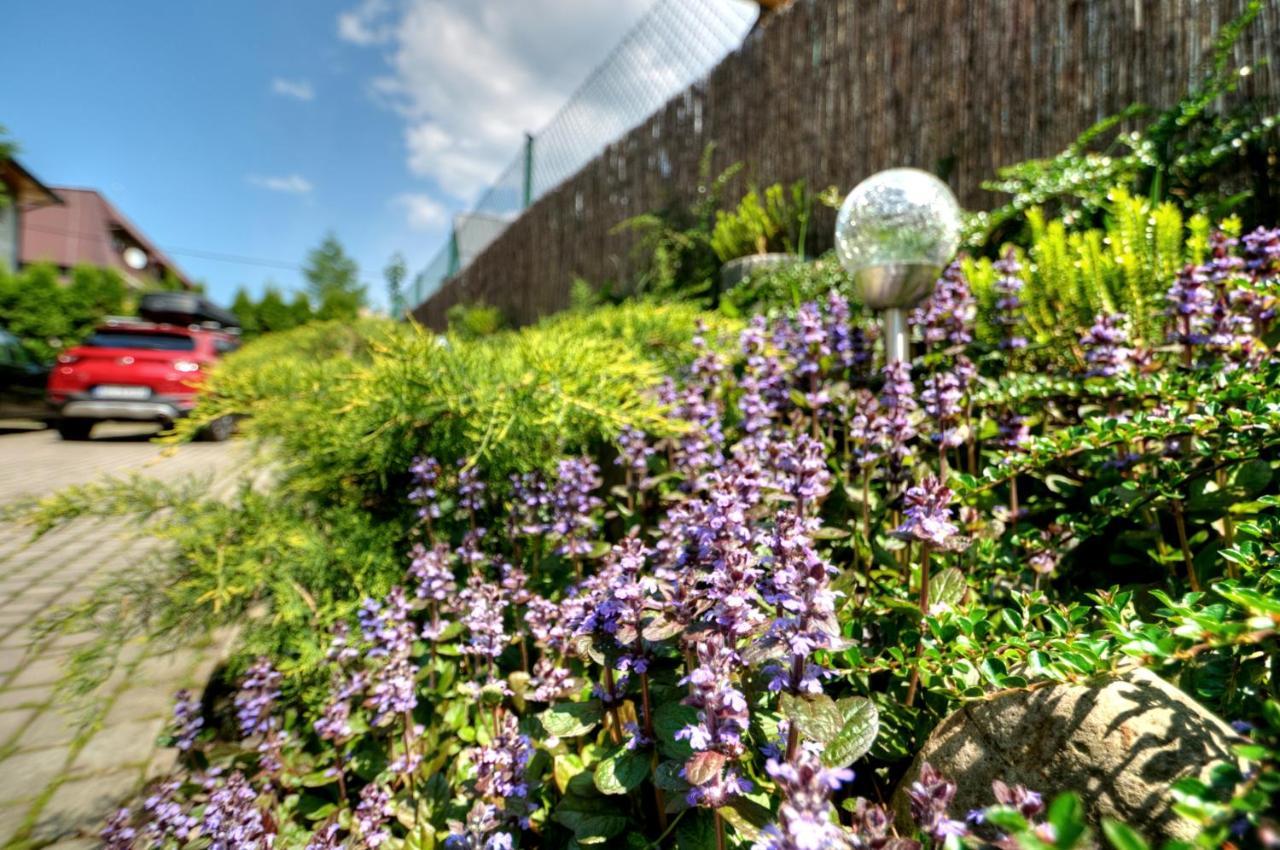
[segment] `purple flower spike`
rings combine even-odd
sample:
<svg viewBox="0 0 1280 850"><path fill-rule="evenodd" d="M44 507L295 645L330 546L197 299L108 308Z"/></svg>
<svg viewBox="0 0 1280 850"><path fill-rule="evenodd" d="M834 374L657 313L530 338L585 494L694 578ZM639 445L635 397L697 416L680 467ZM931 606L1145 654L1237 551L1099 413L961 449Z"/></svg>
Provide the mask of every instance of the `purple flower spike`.
<svg viewBox="0 0 1280 850"><path fill-rule="evenodd" d="M912 816L918 827L933 840L941 842L951 837L961 837L967 834L968 828L964 822L951 819L948 814L948 809L955 796L957 788L956 784L939 773L926 761L922 766L920 775L907 792Z"/></svg>
<svg viewBox="0 0 1280 850"><path fill-rule="evenodd" d="M1014 248L1009 248L1002 258L993 264L993 269L998 276L994 284L997 299L995 303L996 321L1002 328L1002 336L999 347L1004 350L1018 350L1026 347L1027 339L1021 334L1023 323L1021 294L1024 287L1024 281L1020 275L1022 267L1018 261Z"/></svg>
<svg viewBox="0 0 1280 850"><path fill-rule="evenodd" d="M419 518L428 521L441 517L440 497L438 487L442 469L436 458L426 457L415 457L410 467L410 471L414 485L407 498L418 507Z"/></svg>
<svg viewBox="0 0 1280 850"><path fill-rule="evenodd" d="M248 671L240 689L233 700L241 733L245 738L266 734L276 727L272 712L280 694L281 676L266 657L261 657Z"/></svg>
<svg viewBox="0 0 1280 850"><path fill-rule="evenodd" d="M209 841L209 850L268 850L273 846L275 834L257 803L258 794L240 772L236 770L221 784L215 776L207 780L205 787L208 798L201 820L200 831Z"/></svg>
<svg viewBox="0 0 1280 850"><path fill-rule="evenodd" d="M200 701L192 697L191 691L183 689L176 694L173 712L175 732L175 747L182 752L188 752L194 747L195 741L204 726L204 720Z"/></svg>
<svg viewBox="0 0 1280 850"><path fill-rule="evenodd" d="M949 346L963 346L972 342L972 328L976 313L976 304L960 264L957 260L945 269L932 294L908 316L910 323L920 328L924 340L930 347L942 344Z"/></svg>
<svg viewBox="0 0 1280 850"><path fill-rule="evenodd" d="M935 476L930 475L907 491L904 498L905 505L904 522L893 532L900 537L928 543L937 548L946 548L959 531L951 521L952 513L950 506L953 495L951 490Z"/></svg>
<svg viewBox="0 0 1280 850"><path fill-rule="evenodd" d="M849 846L848 836L833 817L832 796L843 784L853 780L853 771L846 769L830 769L823 767L818 755L808 750L799 750L793 763L770 759L765 768L784 798L779 807L777 822L764 830L752 850L825 850Z"/></svg>
<svg viewBox="0 0 1280 850"><path fill-rule="evenodd" d="M387 824L396 812L391 803L391 792L380 785L370 783L362 791L354 815L354 831L361 841L361 847L375 850L390 841L392 836Z"/></svg>
<svg viewBox="0 0 1280 850"><path fill-rule="evenodd" d="M561 543L557 550L559 554L580 557L590 554L593 548L592 539L599 528L595 514L604 502L592 493L602 485L599 467L586 457L565 459L559 462L556 482L551 493L551 517L550 531L561 539Z"/></svg>
<svg viewBox="0 0 1280 850"><path fill-rule="evenodd" d="M1086 376L1112 377L1130 372L1132 368L1133 350L1128 347L1128 334L1124 326L1126 319L1124 314L1114 313L1112 314L1099 314L1096 318L1094 324L1081 339L1081 343L1085 350L1085 359L1088 366Z"/></svg>
<svg viewBox="0 0 1280 850"><path fill-rule="evenodd" d="M912 416L919 409L914 396L915 389L911 379L911 365L904 361L892 361L884 369L885 382L879 402L881 414L877 420L878 442L882 453L888 460L887 478L893 483L902 483L914 456L911 442L917 435Z"/></svg>

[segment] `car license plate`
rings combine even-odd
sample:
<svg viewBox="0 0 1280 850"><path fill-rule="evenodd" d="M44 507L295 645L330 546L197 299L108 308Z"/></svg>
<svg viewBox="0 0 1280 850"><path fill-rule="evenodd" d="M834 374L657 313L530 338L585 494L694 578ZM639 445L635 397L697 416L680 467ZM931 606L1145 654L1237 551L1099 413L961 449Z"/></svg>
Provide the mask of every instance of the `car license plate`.
<svg viewBox="0 0 1280 850"><path fill-rule="evenodd" d="M135 400L148 399L151 395L151 388L144 386L116 385L101 385L94 387L92 393L94 397L108 399Z"/></svg>

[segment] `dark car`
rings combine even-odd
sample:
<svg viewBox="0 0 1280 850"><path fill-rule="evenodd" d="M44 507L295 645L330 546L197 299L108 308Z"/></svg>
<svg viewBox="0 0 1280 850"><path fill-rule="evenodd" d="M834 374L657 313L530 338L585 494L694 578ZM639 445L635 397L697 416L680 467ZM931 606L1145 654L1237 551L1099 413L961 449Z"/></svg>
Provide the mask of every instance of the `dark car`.
<svg viewBox="0 0 1280 850"><path fill-rule="evenodd" d="M50 364L41 363L26 350L12 333L0 329L0 418L46 419L48 412L45 402L45 388L51 368Z"/></svg>

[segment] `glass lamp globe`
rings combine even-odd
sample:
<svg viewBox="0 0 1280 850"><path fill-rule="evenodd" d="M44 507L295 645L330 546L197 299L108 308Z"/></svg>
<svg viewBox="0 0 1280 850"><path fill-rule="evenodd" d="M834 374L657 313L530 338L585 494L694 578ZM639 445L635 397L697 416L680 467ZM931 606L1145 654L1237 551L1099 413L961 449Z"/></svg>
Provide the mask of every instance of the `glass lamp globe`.
<svg viewBox="0 0 1280 850"><path fill-rule="evenodd" d="M915 168L896 168L876 173L856 186L842 204L837 218L835 241L839 261L854 278L860 299L869 307L878 310L911 308L931 292L941 271L957 251L961 229L960 207L948 186L934 175Z"/></svg>

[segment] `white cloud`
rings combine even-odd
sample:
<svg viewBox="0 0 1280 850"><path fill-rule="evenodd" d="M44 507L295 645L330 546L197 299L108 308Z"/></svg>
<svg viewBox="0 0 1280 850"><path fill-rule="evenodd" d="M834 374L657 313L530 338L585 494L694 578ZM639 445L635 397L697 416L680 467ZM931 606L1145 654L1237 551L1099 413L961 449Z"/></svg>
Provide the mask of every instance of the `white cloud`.
<svg viewBox="0 0 1280 850"><path fill-rule="evenodd" d="M361 4L350 11L340 14L338 18L338 31L340 38L357 45L368 46L386 42L392 34L392 28L386 17L391 10L388 0L362 0Z"/></svg>
<svg viewBox="0 0 1280 850"><path fill-rule="evenodd" d="M309 81L302 79L276 78L272 80L271 89L274 94L303 101L310 101L314 99L315 95L314 89Z"/></svg>
<svg viewBox="0 0 1280 850"><path fill-rule="evenodd" d="M364 0L338 18L339 35L358 45L382 45L391 72L373 82L374 91L404 117L408 167L415 175L433 179L447 194L468 203L520 155L524 132L540 130L651 4L650 0Z"/></svg>
<svg viewBox="0 0 1280 850"><path fill-rule="evenodd" d="M402 195L396 198L396 202L406 210L408 223L411 228L417 230L439 230L446 226L450 219L447 207L428 195L415 193Z"/></svg>
<svg viewBox="0 0 1280 850"><path fill-rule="evenodd" d="M262 176L250 175L247 179L250 184L272 191L293 194L305 194L312 191L313 185L300 175L293 174L286 176Z"/></svg>

